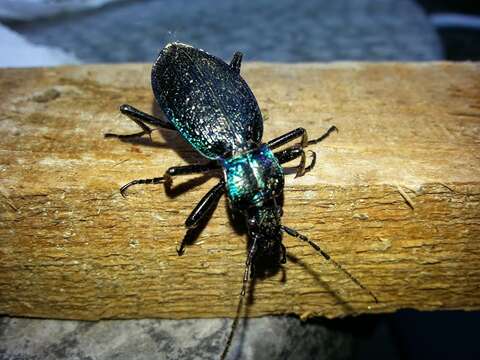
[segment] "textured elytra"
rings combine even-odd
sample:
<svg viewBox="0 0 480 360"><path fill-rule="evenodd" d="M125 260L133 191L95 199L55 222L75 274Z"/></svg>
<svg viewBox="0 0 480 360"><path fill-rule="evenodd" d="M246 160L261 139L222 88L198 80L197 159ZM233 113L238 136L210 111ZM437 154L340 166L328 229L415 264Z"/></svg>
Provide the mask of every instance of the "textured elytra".
<svg viewBox="0 0 480 360"><path fill-rule="evenodd" d="M246 83L237 72L222 60L203 51L180 43L174 43L166 46L160 53L152 69L152 86L155 97L160 107L168 118L176 127L184 138L198 151L207 158L216 159L234 152L241 152L256 148L260 144L263 132L263 122L261 113L254 95Z"/></svg>

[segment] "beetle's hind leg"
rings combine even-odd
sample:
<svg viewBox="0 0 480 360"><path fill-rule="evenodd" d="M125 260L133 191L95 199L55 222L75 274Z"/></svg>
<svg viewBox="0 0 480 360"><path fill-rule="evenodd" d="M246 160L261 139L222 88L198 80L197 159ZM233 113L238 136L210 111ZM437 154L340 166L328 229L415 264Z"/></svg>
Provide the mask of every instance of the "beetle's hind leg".
<svg viewBox="0 0 480 360"><path fill-rule="evenodd" d="M138 184L150 184L171 183L171 179L173 176L193 174L199 173L203 173L218 169L220 165L215 161L210 161L209 163L203 164L195 164L191 165L170 167L165 173L164 176L146 179L139 179L131 181L120 188L120 192L123 197L125 197L126 191L130 186Z"/></svg>
<svg viewBox="0 0 480 360"><path fill-rule="evenodd" d="M331 126L325 133L318 138L309 141L307 131L303 128L298 128L291 131L274 139L270 140L267 144L270 148L270 149L274 149L279 147L297 138L301 137L300 145L303 149L309 145L315 144L325 139L334 131L339 131L335 126Z"/></svg>
<svg viewBox="0 0 480 360"><path fill-rule="evenodd" d="M162 128L172 130L176 130L174 126L166 119L161 118L153 116L139 110L134 107L127 104L120 105L120 112L127 116L139 126L142 130L141 132L130 134L125 134L125 135L109 133L104 134L105 137L113 137L122 139L126 139L138 137L145 135L147 135L151 138L151 132L155 130L155 129L150 128L147 124L154 126L156 128Z"/></svg>
<svg viewBox="0 0 480 360"><path fill-rule="evenodd" d="M311 140L308 141L306 146L316 144L322 141L328 137L333 132L338 132L338 128L334 125L332 125L326 132L319 137L315 139Z"/></svg>
<svg viewBox="0 0 480 360"><path fill-rule="evenodd" d="M241 52L237 51L233 56L231 61L230 63L230 67L236 71L238 73L240 73L240 69L243 55Z"/></svg>
<svg viewBox="0 0 480 360"><path fill-rule="evenodd" d="M185 225L188 229L187 233L181 242L179 247L177 248L177 252L179 256L183 254L186 241L190 233L199 226L202 222L217 204L220 198L225 192L225 184L223 180L207 192L199 202L185 221Z"/></svg>
<svg viewBox="0 0 480 360"><path fill-rule="evenodd" d="M299 157L301 158L300 163L296 168L297 169L295 178L296 177L304 176L303 175L313 169L316 163L316 153L312 151L309 151L311 155L311 163L306 167L306 155L304 149L298 145L294 145L290 147L281 151L276 152L275 155L280 164L284 164L285 163L293 160Z"/></svg>

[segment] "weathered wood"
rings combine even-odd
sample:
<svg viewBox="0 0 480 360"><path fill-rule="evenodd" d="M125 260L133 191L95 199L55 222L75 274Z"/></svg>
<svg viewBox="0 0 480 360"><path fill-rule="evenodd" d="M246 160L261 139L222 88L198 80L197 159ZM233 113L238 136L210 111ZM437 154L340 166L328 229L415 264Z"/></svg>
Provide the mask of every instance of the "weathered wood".
<svg viewBox="0 0 480 360"><path fill-rule="evenodd" d="M291 259L276 275L256 281L248 315L291 313L332 317L355 313L394 311L400 309L480 309L480 65L471 63L381 64L287 65L248 64L241 70L257 97L265 116L265 140L302 125L315 137L333 123L341 131L313 148L319 156L315 170L301 178L287 177L284 206L284 223L311 237L378 296L379 304L309 247L292 238L284 238ZM0 212L0 314L79 319L159 317L172 318L234 316L246 257L246 236L234 230L223 198L209 223L183 257L178 257L175 248L185 232L183 222L195 204L216 181L205 177L176 179L174 184L188 183L167 194L162 186L132 187L126 200L119 195L119 186L135 178L160 176L167 167L201 160L180 137L167 131L154 132L154 141L123 142L102 137L105 132L130 133L138 129L116 110L124 101L150 112L153 104L148 65L99 65L41 69L0 69Z"/></svg>

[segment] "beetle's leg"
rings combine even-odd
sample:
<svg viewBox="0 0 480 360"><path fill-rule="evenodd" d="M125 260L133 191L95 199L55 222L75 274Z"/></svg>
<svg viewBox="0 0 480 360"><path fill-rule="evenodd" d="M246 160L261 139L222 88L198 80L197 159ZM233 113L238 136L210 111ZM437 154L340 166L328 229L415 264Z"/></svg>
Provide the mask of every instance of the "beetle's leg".
<svg viewBox="0 0 480 360"><path fill-rule="evenodd" d="M308 172L314 168L316 161L316 153L312 151L308 151L312 154L312 159L310 165L306 166L306 157L305 152L301 146L297 145L294 145L290 147L281 151L279 151L274 154L280 163L281 164L291 161L301 156L301 160L299 165L297 168L296 177L303 176L307 172Z"/></svg>
<svg viewBox="0 0 480 360"><path fill-rule="evenodd" d="M188 217L185 222L185 226L190 230L195 228L199 225L201 220L216 206L220 198L223 194L225 190L225 184L223 180L215 186L206 194L204 196L196 206ZM178 256L184 254L185 241L186 237L185 236L177 249Z"/></svg>
<svg viewBox="0 0 480 360"><path fill-rule="evenodd" d="M126 197L126 191L130 186L138 184L158 184L162 183L166 181L165 177L154 177L156 178L142 179L138 179L131 181L124 185L120 188L120 192L123 197Z"/></svg>
<svg viewBox="0 0 480 360"><path fill-rule="evenodd" d="M169 168L165 173L164 177L170 181L172 177L182 175L188 175L192 174L203 173L218 169L221 167L217 161L213 160L205 164L196 164L181 166L174 166Z"/></svg>
<svg viewBox="0 0 480 360"><path fill-rule="evenodd" d="M270 140L267 144L270 148L270 149L274 149L279 147L299 137L302 137L301 145L303 147L308 145L308 141L307 134L306 130L303 128L298 128L294 130L293 130L274 139Z"/></svg>
<svg viewBox="0 0 480 360"><path fill-rule="evenodd" d="M169 168L165 173L164 177L159 177L147 179L142 179L134 180L124 185L120 188L120 192L125 198L125 193L128 188L133 185L140 184L152 184L167 183L171 182L171 177L179 175L184 175L207 172L219 168L219 164L215 161L210 161L209 163L203 164L197 164L182 166L177 166Z"/></svg>
<svg viewBox="0 0 480 360"><path fill-rule="evenodd" d="M285 246L282 243L281 245L281 258L280 262L281 264L285 264L286 262L286 256L287 254Z"/></svg>
<svg viewBox="0 0 480 360"><path fill-rule="evenodd" d="M200 221L208 212L218 201L225 191L225 184L223 180L222 180L207 193L200 201L193 210L185 222L185 226L190 229L198 226Z"/></svg>
<svg viewBox="0 0 480 360"><path fill-rule="evenodd" d="M111 133L107 133L103 136L108 137L117 137L115 138L125 139L143 136L145 134L151 137L151 132L154 130L147 126L147 124L154 126L156 128L162 128L172 130L176 130L175 128L168 120L152 116L133 107L127 104L125 104L120 106L120 112L127 116L139 126L143 130L137 133L124 135L120 135Z"/></svg>
<svg viewBox="0 0 480 360"><path fill-rule="evenodd" d="M142 122L153 126L172 130L176 130L173 124L170 123L166 118L162 117L157 117L146 113L132 106L127 104L120 105L120 112L133 120L138 120Z"/></svg>
<svg viewBox="0 0 480 360"><path fill-rule="evenodd" d="M233 56L231 61L230 63L230 67L236 71L237 73L241 73L240 72L241 63L243 55L241 52L236 52Z"/></svg>
<svg viewBox="0 0 480 360"><path fill-rule="evenodd" d="M321 255L328 261L332 263L335 267L344 273L356 284L370 295L374 299L377 304L378 302L378 298L357 279L345 269L328 254L320 248L320 246L305 236L299 233L295 230L286 226L281 225L281 229L287 233L287 234L297 238L307 243L311 246Z"/></svg>
<svg viewBox="0 0 480 360"><path fill-rule="evenodd" d="M317 143L322 141L328 137L331 133L335 131L338 132L338 130L336 126L332 125L324 134L319 137L315 139L311 140L308 141L307 146L310 145L317 144Z"/></svg>
<svg viewBox="0 0 480 360"><path fill-rule="evenodd" d="M315 144L323 140L329 136L331 132L339 130L335 126L331 126L323 135L316 139L308 141L308 134L304 128L298 128L287 133L270 141L266 144L271 148L269 149L274 149L279 147L297 138L301 137L300 144L302 148L306 147L309 145Z"/></svg>

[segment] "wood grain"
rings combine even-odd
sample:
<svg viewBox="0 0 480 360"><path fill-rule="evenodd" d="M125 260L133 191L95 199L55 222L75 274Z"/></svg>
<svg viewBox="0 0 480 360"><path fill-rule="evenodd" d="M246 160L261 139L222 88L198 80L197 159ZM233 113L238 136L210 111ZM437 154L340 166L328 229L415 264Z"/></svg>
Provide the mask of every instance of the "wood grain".
<svg viewBox="0 0 480 360"><path fill-rule="evenodd" d="M319 315L331 317L372 312L390 312L402 308L480 310L480 64L471 63L425 63L399 64L335 63L290 65L246 64L241 71L259 100L265 119L265 141L302 125L314 137L335 123L340 132L312 148L319 155L315 170L301 178L288 175L284 199L284 223L311 237L380 299L376 305L366 293L309 247L295 239L284 237L290 260L272 275L256 281L250 289L252 302L246 315L295 313L305 317ZM137 131L136 125L118 113L118 105L126 102L149 112L154 111L148 65L131 64L31 69L1 69L0 79L0 313L8 315L80 319L160 317L167 318L234 316L246 257L246 238L239 221L228 214L226 200L222 198L210 221L181 258L174 250L186 231L182 224L198 200L217 182L216 178L188 177L176 179L172 190L166 192L162 185L132 187L126 200L119 195L118 187L135 178L161 176L167 167L203 161L178 135L167 131L154 132L152 143L146 139L129 142L102 138L105 132L127 133Z"/></svg>

